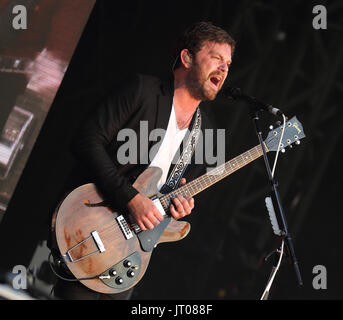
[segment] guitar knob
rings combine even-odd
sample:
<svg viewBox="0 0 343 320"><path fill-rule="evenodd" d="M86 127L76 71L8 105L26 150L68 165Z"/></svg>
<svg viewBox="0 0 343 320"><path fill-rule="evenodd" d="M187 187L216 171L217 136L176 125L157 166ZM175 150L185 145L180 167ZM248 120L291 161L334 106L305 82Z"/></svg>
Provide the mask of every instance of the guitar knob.
<svg viewBox="0 0 343 320"><path fill-rule="evenodd" d="M121 277L117 277L115 280L115 282L119 285L123 283L123 279Z"/></svg>
<svg viewBox="0 0 343 320"><path fill-rule="evenodd" d="M130 260L125 260L123 264L124 264L125 267L131 267L132 264Z"/></svg>
<svg viewBox="0 0 343 320"><path fill-rule="evenodd" d="M127 276L130 277L134 277L135 273L133 270L129 270L127 273Z"/></svg>
<svg viewBox="0 0 343 320"><path fill-rule="evenodd" d="M118 275L117 274L117 273L115 269L110 269L109 271L109 275L112 276Z"/></svg>

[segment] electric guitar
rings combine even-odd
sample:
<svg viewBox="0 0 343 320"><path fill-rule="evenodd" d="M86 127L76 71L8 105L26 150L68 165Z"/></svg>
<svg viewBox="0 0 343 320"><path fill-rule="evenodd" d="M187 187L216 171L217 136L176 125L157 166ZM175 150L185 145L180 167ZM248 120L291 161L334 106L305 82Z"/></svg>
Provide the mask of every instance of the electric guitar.
<svg viewBox="0 0 343 320"><path fill-rule="evenodd" d="M103 293L117 293L127 290L138 283L146 272L153 249L160 243L182 240L190 232L190 223L183 221L177 221L167 214L172 199L178 195L192 197L263 155L262 145L258 145L253 148L173 191L167 194L162 194L157 191L157 184L162 172L161 168L151 167L145 170L137 179L133 185L137 190L152 200L164 216L164 220L152 230L143 231L135 224L130 222L125 212L116 211L109 206L98 191L94 184L85 184L72 191L63 201L56 211L53 221L53 226L59 251L66 265L74 276L87 287L95 291ZM267 152L282 149L294 143L299 144L301 139L305 137L301 123L294 117L286 122L285 129L281 140L283 125L270 131L264 143Z"/></svg>

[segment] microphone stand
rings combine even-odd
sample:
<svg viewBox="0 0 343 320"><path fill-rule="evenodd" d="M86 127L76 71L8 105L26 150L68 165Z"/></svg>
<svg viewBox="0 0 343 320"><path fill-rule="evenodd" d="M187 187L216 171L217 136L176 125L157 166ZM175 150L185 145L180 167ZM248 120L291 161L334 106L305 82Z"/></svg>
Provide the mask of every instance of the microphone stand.
<svg viewBox="0 0 343 320"><path fill-rule="evenodd" d="M267 154L263 140L262 135L259 124L259 112L263 106L260 102L253 98L249 101L251 108L251 114L254 124L257 136L260 144L263 151L263 156L268 175L270 181L272 186L272 190L276 201L279 214L281 218L283 232L283 236L286 240L286 244L292 263L294 267L297 279L299 286L303 285L302 277L301 276L299 266L296 258L291 236L288 230L287 224L283 209L281 203L280 196L277 187L278 184L274 178L268 161ZM274 267L272 273L272 275L274 271Z"/></svg>

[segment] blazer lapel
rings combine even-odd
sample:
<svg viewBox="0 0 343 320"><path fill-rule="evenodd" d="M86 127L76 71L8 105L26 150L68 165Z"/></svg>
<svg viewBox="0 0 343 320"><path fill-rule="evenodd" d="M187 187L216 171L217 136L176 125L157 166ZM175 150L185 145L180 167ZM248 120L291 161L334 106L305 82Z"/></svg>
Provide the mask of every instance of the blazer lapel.
<svg viewBox="0 0 343 320"><path fill-rule="evenodd" d="M173 78L170 78L162 83L161 86L161 94L156 98L158 99L157 104L157 114L155 128L161 128L166 130L168 125L169 120L172 108L173 98L173 91L174 89Z"/></svg>
<svg viewBox="0 0 343 320"><path fill-rule="evenodd" d="M154 129L160 129L167 130L167 128L172 108L173 98L173 79L169 79L161 83L160 92L156 97L156 114L154 122L149 122L149 133ZM155 141L149 139L149 143L148 148L149 152L154 145L160 141ZM151 163L152 159L151 160L149 156L149 164Z"/></svg>

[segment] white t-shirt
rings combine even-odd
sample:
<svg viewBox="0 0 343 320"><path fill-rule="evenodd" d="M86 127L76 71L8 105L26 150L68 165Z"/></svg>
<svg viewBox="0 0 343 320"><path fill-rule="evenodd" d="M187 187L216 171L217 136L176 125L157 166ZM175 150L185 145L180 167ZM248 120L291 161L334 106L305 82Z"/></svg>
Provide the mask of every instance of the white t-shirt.
<svg viewBox="0 0 343 320"><path fill-rule="evenodd" d="M173 104L168 124L167 130L165 134L164 138L157 153L153 159L149 167L157 167L161 168L163 172L161 177L158 183L158 190L160 190L163 185L166 181L170 166L176 152L178 150L181 143L184 138L188 128L182 129L184 130L179 130L177 125L175 109Z"/></svg>

